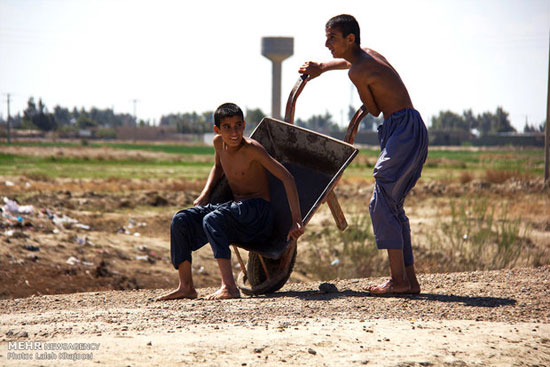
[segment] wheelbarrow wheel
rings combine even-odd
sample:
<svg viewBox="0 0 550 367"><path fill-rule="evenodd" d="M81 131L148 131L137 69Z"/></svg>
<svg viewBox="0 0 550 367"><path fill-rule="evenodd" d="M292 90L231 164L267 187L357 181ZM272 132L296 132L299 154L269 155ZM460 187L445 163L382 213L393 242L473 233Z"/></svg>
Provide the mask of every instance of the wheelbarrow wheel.
<svg viewBox="0 0 550 367"><path fill-rule="evenodd" d="M297 246L293 246L292 253L283 255L280 259L263 258L264 262L269 273L269 280L260 261L259 255L253 252L249 252L247 267L248 278L241 272L238 278L238 286L246 295L255 295L271 293L275 292L283 287L288 280L293 269L295 263L297 252ZM282 267L282 263L287 256L292 256L287 266Z"/></svg>

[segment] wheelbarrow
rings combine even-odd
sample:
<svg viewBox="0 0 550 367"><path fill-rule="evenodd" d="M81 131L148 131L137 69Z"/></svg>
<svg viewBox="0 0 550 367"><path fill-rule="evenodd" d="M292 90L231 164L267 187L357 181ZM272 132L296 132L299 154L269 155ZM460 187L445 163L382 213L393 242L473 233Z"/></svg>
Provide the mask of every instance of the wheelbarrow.
<svg viewBox="0 0 550 367"><path fill-rule="evenodd" d="M303 75L299 79L291 92L286 106L285 121L266 117L259 123L250 136L264 146L268 153L285 166L294 177L298 191L304 227L305 227L321 204L326 201L339 229L344 230L347 226L347 222L335 195L332 191L345 169L359 152L352 144L360 121L366 114L366 110L362 108L356 112L349 125L344 142L316 132L293 125L296 100L308 81L308 77ZM292 222L284 185L268 172L268 179L271 197L271 201L275 216L275 224L271 238L265 243L247 243L231 244L242 270L237 279L237 284L243 293L250 295L272 293L283 287L292 272L297 254L297 242L293 240L285 240ZM218 203L232 200L232 193L224 176L218 183L211 194L210 203ZM245 265L238 248L248 250L248 260Z"/></svg>

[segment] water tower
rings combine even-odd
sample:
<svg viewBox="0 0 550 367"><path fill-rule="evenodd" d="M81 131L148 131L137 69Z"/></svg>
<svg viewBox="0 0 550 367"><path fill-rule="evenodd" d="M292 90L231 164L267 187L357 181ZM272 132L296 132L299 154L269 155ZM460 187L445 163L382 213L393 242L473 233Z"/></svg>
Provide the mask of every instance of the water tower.
<svg viewBox="0 0 550 367"><path fill-rule="evenodd" d="M280 119L281 105L281 77L282 61L293 55L293 37L262 37L262 55L272 61L272 105L271 118Z"/></svg>

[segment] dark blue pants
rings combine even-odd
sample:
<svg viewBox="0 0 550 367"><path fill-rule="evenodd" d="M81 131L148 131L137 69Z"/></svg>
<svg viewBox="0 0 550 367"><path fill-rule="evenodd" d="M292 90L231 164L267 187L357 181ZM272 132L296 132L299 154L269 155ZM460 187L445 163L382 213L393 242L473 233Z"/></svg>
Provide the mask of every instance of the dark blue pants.
<svg viewBox="0 0 550 367"><path fill-rule="evenodd" d="M414 264L414 260L412 251L409 221L403 209L404 201L406 196L414 186L419 178L428 153L428 132L420 115L415 109L404 109L389 116L378 129L378 136L380 144L381 152L374 169L375 184L373 194L369 207L375 239L379 249L403 249L405 266Z"/></svg>
<svg viewBox="0 0 550 367"><path fill-rule="evenodd" d="M232 201L221 204L209 204L205 206L197 206L179 211L173 216L171 224L171 261L176 270L183 261L192 261L191 252L199 249L208 242L211 244L215 258L231 259L231 252L229 246L234 243L239 244L261 243L268 240L271 235L274 217L271 203L259 198L255 198L236 202Z"/></svg>

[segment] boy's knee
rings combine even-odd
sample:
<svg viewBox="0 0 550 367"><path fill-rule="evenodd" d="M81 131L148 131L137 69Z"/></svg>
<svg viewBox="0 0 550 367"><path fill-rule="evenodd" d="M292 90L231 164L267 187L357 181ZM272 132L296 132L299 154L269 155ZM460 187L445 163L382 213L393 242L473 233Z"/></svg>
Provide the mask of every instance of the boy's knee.
<svg viewBox="0 0 550 367"><path fill-rule="evenodd" d="M214 211L204 216L202 222L203 229L209 233L212 229L216 229L219 225L221 217L221 212L220 214L218 211Z"/></svg>
<svg viewBox="0 0 550 367"><path fill-rule="evenodd" d="M171 229L178 228L182 226L186 225L188 219L186 218L188 217L187 213L183 212L177 212L172 218L171 225Z"/></svg>

